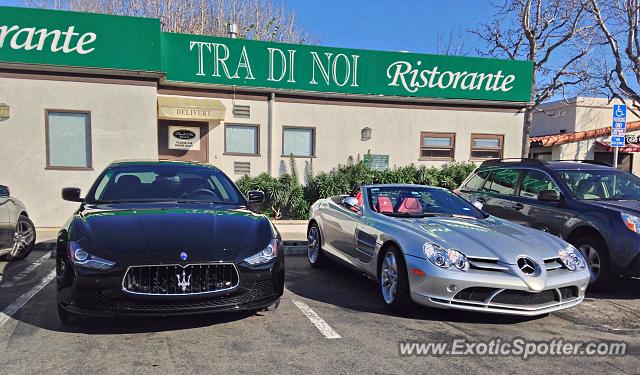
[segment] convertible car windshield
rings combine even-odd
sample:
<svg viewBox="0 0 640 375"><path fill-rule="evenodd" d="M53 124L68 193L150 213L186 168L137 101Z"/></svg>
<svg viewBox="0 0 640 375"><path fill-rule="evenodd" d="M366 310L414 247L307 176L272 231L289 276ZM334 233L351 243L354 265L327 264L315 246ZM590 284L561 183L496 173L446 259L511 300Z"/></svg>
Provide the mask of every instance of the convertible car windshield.
<svg viewBox="0 0 640 375"><path fill-rule="evenodd" d="M476 218L483 218L487 215L463 199L452 193L443 189L424 187L373 187L368 189L369 203L371 209L380 213L391 216L414 216L418 217L446 215L464 216Z"/></svg>
<svg viewBox="0 0 640 375"><path fill-rule="evenodd" d="M221 172L216 169L185 164L156 164L151 163L138 165L117 165L105 171L96 183L86 198L88 203L145 202L171 201L200 202L230 204L244 204L239 192L233 186L232 182Z"/></svg>

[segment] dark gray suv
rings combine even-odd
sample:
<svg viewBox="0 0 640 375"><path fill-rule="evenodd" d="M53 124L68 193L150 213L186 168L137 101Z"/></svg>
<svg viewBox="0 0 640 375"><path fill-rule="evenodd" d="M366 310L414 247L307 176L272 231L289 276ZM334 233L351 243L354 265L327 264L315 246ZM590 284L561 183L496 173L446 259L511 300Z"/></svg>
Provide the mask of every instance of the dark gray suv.
<svg viewBox="0 0 640 375"><path fill-rule="evenodd" d="M640 277L640 178L609 166L593 162L557 161L548 162L530 159L503 159L485 161L462 183L458 193L469 201L482 203L484 211L492 215L554 234L573 244L583 253L592 272L591 289L604 289L614 283L620 275Z"/></svg>

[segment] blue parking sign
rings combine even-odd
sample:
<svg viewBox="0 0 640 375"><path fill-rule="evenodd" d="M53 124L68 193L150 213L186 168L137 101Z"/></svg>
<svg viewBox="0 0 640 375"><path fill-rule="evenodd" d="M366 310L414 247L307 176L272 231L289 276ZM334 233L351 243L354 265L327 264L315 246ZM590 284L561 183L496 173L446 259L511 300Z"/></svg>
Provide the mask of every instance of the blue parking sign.
<svg viewBox="0 0 640 375"><path fill-rule="evenodd" d="M612 136L611 139L611 146L614 147L624 147L625 145L625 137L623 136Z"/></svg>
<svg viewBox="0 0 640 375"><path fill-rule="evenodd" d="M618 104L620 105L614 105L613 110L613 114L614 122L625 122L626 120L626 109L627 111L626 105L622 104ZM623 119L621 121L617 120L619 119Z"/></svg>

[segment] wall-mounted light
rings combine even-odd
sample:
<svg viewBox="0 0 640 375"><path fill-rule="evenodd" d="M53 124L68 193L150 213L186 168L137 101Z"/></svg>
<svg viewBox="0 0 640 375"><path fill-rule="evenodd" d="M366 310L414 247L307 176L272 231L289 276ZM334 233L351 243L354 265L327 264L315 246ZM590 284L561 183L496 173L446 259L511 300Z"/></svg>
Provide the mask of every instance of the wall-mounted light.
<svg viewBox="0 0 640 375"><path fill-rule="evenodd" d="M0 103L0 121L4 121L9 119L10 117L10 106L4 103Z"/></svg>
<svg viewBox="0 0 640 375"><path fill-rule="evenodd" d="M361 141L367 141L371 139L372 133L372 129L368 127L366 127L361 130Z"/></svg>

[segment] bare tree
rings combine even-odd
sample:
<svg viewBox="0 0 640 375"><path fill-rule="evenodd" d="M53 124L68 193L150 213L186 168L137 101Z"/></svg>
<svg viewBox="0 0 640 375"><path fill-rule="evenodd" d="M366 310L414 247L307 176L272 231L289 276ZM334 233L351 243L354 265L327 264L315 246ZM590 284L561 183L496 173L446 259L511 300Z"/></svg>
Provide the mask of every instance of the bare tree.
<svg viewBox="0 0 640 375"><path fill-rule="evenodd" d="M202 35L227 36L229 24L234 23L238 25L238 37L248 39L295 43L317 43L316 39L304 30L297 20L294 12L284 7L275 5L274 0L25 0L26 6L63 10L70 10L84 12L159 18L164 31Z"/></svg>
<svg viewBox="0 0 640 375"><path fill-rule="evenodd" d="M481 55L512 59L530 60L534 62L534 69L532 81L532 102L525 112L525 120L523 125L522 156L526 157L529 153L529 136L534 113L542 102L558 95L562 96L587 82L589 78L588 68L583 63L583 59L592 51L591 43L583 43L588 37L594 25L589 22L587 0L511 0L501 5L496 5L497 12L492 22L484 24L480 29L472 32L487 44L488 49L477 51Z"/></svg>
<svg viewBox="0 0 640 375"><path fill-rule="evenodd" d="M597 0L589 0L589 10L597 27L600 39L595 41L597 45L604 46L602 64L594 72L602 84L603 92L610 100L617 99L624 101L629 100L633 102L631 110L636 114L640 114L640 92L638 88L640 84L640 42L638 38L638 29L640 14L640 0L610 0L600 5Z"/></svg>

